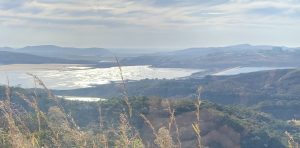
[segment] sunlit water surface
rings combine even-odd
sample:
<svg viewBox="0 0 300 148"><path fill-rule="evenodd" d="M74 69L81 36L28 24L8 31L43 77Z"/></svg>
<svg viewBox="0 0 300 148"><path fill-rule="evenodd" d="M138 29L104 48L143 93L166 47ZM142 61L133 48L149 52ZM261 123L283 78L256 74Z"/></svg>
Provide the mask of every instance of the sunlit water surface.
<svg viewBox="0 0 300 148"><path fill-rule="evenodd" d="M212 75L218 76L235 75L245 73L255 72L268 70L285 69L291 69L294 67L234 67L236 68L227 69L217 73L216 73Z"/></svg>
<svg viewBox="0 0 300 148"><path fill-rule="evenodd" d="M26 73L30 73L36 75L46 84L48 88L61 90L81 88L90 87L94 85L106 84L117 81L121 81L120 71L118 67L104 68L95 68L79 66L74 66L68 67L59 70L47 69L37 69L15 70L17 69L9 70L0 70L0 84L7 84L7 77L11 86L19 86L25 88L31 88L35 87L34 82L32 77ZM170 68L154 68L150 66L122 66L122 71L124 79L129 80L153 79L175 79L188 76L192 74L202 70L192 69Z"/></svg>

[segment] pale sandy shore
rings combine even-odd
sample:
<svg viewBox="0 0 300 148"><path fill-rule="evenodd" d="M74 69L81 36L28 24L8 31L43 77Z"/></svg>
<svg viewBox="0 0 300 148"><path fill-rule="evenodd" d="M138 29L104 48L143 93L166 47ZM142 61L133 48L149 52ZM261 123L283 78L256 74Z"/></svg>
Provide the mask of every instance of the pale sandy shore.
<svg viewBox="0 0 300 148"><path fill-rule="evenodd" d="M7 71L26 71L43 70L64 70L68 68L69 67L80 67L84 65L74 64L12 64L10 65L0 65L0 72Z"/></svg>

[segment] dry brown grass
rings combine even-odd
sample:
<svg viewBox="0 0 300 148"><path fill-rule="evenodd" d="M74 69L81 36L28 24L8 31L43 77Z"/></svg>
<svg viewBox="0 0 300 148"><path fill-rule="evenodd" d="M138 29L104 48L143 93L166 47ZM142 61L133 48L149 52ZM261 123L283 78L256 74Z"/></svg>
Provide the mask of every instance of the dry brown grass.
<svg viewBox="0 0 300 148"><path fill-rule="evenodd" d="M145 123L149 126L153 133L153 134L155 137L154 143L159 147L162 148L170 148L175 147L174 143L173 142L172 137L169 130L164 126L159 128L157 132L151 122L145 115L141 114L139 115L144 119Z"/></svg>
<svg viewBox="0 0 300 148"><path fill-rule="evenodd" d="M138 132L131 126L126 115L127 114L121 113L120 116L120 121L118 130L116 132L117 137L116 144L117 147L130 148L134 147L137 148L143 148L144 146L140 137L139 136Z"/></svg>
<svg viewBox="0 0 300 148"><path fill-rule="evenodd" d="M158 135L157 134L155 129L153 125L150 121L144 114L140 114L140 116L144 119L145 123L149 126L152 131L153 135L157 138Z"/></svg>
<svg viewBox="0 0 300 148"><path fill-rule="evenodd" d="M201 95L202 87L199 87L197 91L198 92L196 102L195 101L196 111L195 109L196 120L192 125L194 131L197 137L198 145L199 148L202 148L201 137L201 133L200 118L200 111L201 99Z"/></svg>
<svg viewBox="0 0 300 148"><path fill-rule="evenodd" d="M174 146L173 142L172 137L170 134L170 132L167 128L163 126L164 127L159 128L158 133L157 131L157 136L154 142L161 148L173 148Z"/></svg>
<svg viewBox="0 0 300 148"><path fill-rule="evenodd" d="M129 97L126 86L125 80L123 74L122 68L120 63L117 57L115 57L116 62L119 69L119 73L121 78L121 83L122 81L121 86L123 87L121 87L122 89L123 99L127 106L128 112L130 119L132 116L132 109L131 105L129 101Z"/></svg>
<svg viewBox="0 0 300 148"><path fill-rule="evenodd" d="M35 89L34 89L32 98L29 98L23 94L16 92L15 93L18 97L25 101L30 107L34 109L37 121L37 130L27 128L26 122L19 115L26 115L30 116L30 114L28 113L19 114L20 108L12 108L14 107L11 101L12 92L8 84L5 88L5 98L0 101L0 110L3 117L6 123L3 128L6 128L2 132L2 137L7 137L6 139L2 138L3 143L9 143L8 145L14 148L27 148L42 147L39 134L41 131L46 130L51 131L48 136L50 139L51 143L43 144L43 147L62 147L64 143L62 137L68 134L71 143L75 143L76 146L81 147L87 147L87 134L80 130L72 118L65 113L60 107L52 108L52 112L55 112L55 115L60 115L61 120L51 120L51 116L47 115L40 110L38 100L39 102L38 96ZM35 81L44 88L48 92L48 96L50 96L57 102L57 106L61 106L58 99L50 92L42 81L37 77L32 75ZM46 129L42 129L42 120L44 123Z"/></svg>
<svg viewBox="0 0 300 148"><path fill-rule="evenodd" d="M22 133L16 122L17 120L19 121L20 119L12 107L11 100L11 95L12 97L11 91L9 86L9 82L8 80L8 84L5 88L5 97L2 102L1 100L0 103L0 110L3 115L4 118L7 126L3 128L7 128L7 135L9 143L14 147L27 147L30 145L30 141L25 137L28 136L28 133ZM13 141L15 142L12 142Z"/></svg>
<svg viewBox="0 0 300 148"><path fill-rule="evenodd" d="M182 146L180 138L180 133L178 125L176 120L175 113L175 109L172 109L170 104L169 100L167 100L168 106L168 111L170 115L169 120L169 131L173 130L172 129L172 125L174 125L176 133L177 147L181 148Z"/></svg>

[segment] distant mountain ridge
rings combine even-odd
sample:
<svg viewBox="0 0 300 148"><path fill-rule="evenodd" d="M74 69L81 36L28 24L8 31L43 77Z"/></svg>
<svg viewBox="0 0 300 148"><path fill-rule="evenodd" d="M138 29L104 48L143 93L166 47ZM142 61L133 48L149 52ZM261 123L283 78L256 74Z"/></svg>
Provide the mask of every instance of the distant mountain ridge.
<svg viewBox="0 0 300 148"><path fill-rule="evenodd" d="M300 48L291 48L280 46L269 46L265 45L259 46L254 46L246 44L239 45L222 47L214 47L192 48L167 52L163 52L152 54L151 53L132 56L132 53L128 55L124 54L116 54L108 49L100 48L84 48L62 47L51 45L29 46L22 48L12 48L6 47L0 48L0 51L6 51L34 55L38 56L74 60L81 60L97 62L102 61L110 61L114 60L114 56L122 57L120 60L122 65L153 65L154 67L177 68L189 68L206 69L208 68L213 69L217 68L218 69L230 68L240 66L247 67L252 66L270 66L277 67L275 66L288 67L300 67Z"/></svg>
<svg viewBox="0 0 300 148"><path fill-rule="evenodd" d="M38 46L29 46L22 48L7 48L9 47L0 48L0 51L7 51L12 52L29 54L46 57L50 57L66 59L79 60L97 60L101 58L102 57L108 56L112 56L112 54L109 50L101 48L80 48L66 47L62 47L51 45L42 45Z"/></svg>
<svg viewBox="0 0 300 148"><path fill-rule="evenodd" d="M4 51L0 51L0 64L47 64L51 63L60 64L91 64L92 62L81 60L72 60L56 58L46 57L39 56L28 54L23 53L19 53Z"/></svg>
<svg viewBox="0 0 300 148"><path fill-rule="evenodd" d="M163 53L153 54L146 55L133 58L128 58L121 61L124 65L133 65L137 64L146 65L152 65L156 67L184 68L227 68L239 66L245 66L243 67L252 66L296 66L294 67L300 66L300 48L292 48L276 46L255 46L244 44L243 45L239 45L223 47L192 48L181 50Z"/></svg>

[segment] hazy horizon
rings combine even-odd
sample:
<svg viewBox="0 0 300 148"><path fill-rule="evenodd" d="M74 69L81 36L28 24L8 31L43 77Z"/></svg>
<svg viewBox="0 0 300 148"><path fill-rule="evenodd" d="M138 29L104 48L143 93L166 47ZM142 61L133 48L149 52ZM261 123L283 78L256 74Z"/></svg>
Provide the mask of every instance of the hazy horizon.
<svg viewBox="0 0 300 148"><path fill-rule="evenodd" d="M113 50L123 49L126 50L131 50L133 51L142 49L145 50L149 50L160 51L158 50L167 51L172 51L188 49L195 48L214 48L229 47L240 46L244 45L248 45L253 47L257 47L270 46L276 47L295 48L300 48L300 46L296 46L292 47L293 46L277 45L273 45L257 44L259 45L252 44L242 43L240 44L234 44L219 46L198 46L186 47L178 48L180 47L174 48L170 48L164 47L166 48L160 47L156 47L150 48L152 47L104 47L86 46L82 47L70 46L63 46L52 44L40 44L34 45L18 46L12 47L14 46L1 46L0 44L0 48L8 48L17 49L29 47L49 46L53 46L65 48L83 48L81 49L88 48L95 48Z"/></svg>

